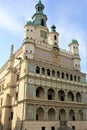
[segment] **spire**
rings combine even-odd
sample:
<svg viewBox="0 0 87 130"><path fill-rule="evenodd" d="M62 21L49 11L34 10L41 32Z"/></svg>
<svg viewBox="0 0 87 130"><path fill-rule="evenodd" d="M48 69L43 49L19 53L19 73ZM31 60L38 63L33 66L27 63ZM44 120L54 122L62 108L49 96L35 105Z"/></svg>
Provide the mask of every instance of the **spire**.
<svg viewBox="0 0 87 130"><path fill-rule="evenodd" d="M14 49L14 45L12 44L11 46L10 55L13 55Z"/></svg>

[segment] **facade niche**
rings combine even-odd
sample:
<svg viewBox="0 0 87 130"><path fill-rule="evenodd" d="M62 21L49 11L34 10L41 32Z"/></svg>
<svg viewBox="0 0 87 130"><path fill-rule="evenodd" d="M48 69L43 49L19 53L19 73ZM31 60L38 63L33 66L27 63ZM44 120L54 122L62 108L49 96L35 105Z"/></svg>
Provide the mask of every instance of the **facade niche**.
<svg viewBox="0 0 87 130"><path fill-rule="evenodd" d="M70 122L71 121L75 121L75 114L74 110L71 109L69 113Z"/></svg>
<svg viewBox="0 0 87 130"><path fill-rule="evenodd" d="M60 109L59 114L59 120L62 121L66 121L66 113L64 109Z"/></svg>
<svg viewBox="0 0 87 130"><path fill-rule="evenodd" d="M78 93L76 95L76 100L77 102L81 102L81 95L82 94Z"/></svg>
<svg viewBox="0 0 87 130"><path fill-rule="evenodd" d="M68 92L68 100L70 101L74 101L74 96L72 92Z"/></svg>

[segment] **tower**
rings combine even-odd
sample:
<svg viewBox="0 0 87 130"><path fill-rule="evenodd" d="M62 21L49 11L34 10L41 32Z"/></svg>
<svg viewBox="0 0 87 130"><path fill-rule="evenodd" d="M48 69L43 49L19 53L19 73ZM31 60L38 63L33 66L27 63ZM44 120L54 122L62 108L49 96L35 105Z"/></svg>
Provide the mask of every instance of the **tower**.
<svg viewBox="0 0 87 130"><path fill-rule="evenodd" d="M76 39L72 39L72 40L69 45L70 49L70 51L73 55L73 64L75 68L75 69L80 70L80 62L79 49L79 44L77 40Z"/></svg>
<svg viewBox="0 0 87 130"><path fill-rule="evenodd" d="M45 8L41 1L42 0L38 0L40 1L35 5L36 11L36 12L33 16L32 18L33 22L34 25L37 26L39 25L47 27L46 26L47 16L44 14L43 13L44 8Z"/></svg>

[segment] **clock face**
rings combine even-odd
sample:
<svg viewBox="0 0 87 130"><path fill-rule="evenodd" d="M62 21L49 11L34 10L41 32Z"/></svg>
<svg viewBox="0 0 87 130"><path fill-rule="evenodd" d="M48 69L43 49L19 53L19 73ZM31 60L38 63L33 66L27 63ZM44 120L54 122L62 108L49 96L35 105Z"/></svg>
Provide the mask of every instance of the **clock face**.
<svg viewBox="0 0 87 130"><path fill-rule="evenodd" d="M59 48L57 47L53 47L52 51L53 55L58 56L59 52Z"/></svg>

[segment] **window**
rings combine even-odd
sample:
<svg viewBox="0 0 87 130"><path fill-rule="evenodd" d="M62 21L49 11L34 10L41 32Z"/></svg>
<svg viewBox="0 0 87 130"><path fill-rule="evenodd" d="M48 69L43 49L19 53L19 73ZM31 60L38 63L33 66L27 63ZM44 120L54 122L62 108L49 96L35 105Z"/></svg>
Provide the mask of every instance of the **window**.
<svg viewBox="0 0 87 130"><path fill-rule="evenodd" d="M56 34L54 37L54 40L57 40Z"/></svg>
<svg viewBox="0 0 87 130"><path fill-rule="evenodd" d="M55 71L53 69L52 71L52 75L54 78L55 74Z"/></svg>
<svg viewBox="0 0 87 130"><path fill-rule="evenodd" d="M47 75L50 76L50 71L51 70L47 69Z"/></svg>
<svg viewBox="0 0 87 130"><path fill-rule="evenodd" d="M38 114L36 114L36 119L38 122Z"/></svg>
<svg viewBox="0 0 87 130"><path fill-rule="evenodd" d="M80 82L80 77L78 75L78 82Z"/></svg>
<svg viewBox="0 0 87 130"><path fill-rule="evenodd" d="M72 126L72 129L75 130L75 126Z"/></svg>
<svg viewBox="0 0 87 130"><path fill-rule="evenodd" d="M55 130L55 127L53 126L52 125L51 130Z"/></svg>
<svg viewBox="0 0 87 130"><path fill-rule="evenodd" d="M70 80L73 81L73 77L74 76L70 75Z"/></svg>
<svg viewBox="0 0 87 130"><path fill-rule="evenodd" d="M62 79L64 79L64 73L62 71Z"/></svg>
<svg viewBox="0 0 87 130"><path fill-rule="evenodd" d="M16 102L18 99L18 93L16 93L15 98Z"/></svg>
<svg viewBox="0 0 87 130"><path fill-rule="evenodd" d="M42 74L45 75L45 70L46 69L42 68Z"/></svg>
<svg viewBox="0 0 87 130"><path fill-rule="evenodd" d="M40 93L39 89L37 89L36 92L36 97L39 97Z"/></svg>
<svg viewBox="0 0 87 130"><path fill-rule="evenodd" d="M39 74L40 74L40 69L37 65L36 69L36 73Z"/></svg>
<svg viewBox="0 0 87 130"><path fill-rule="evenodd" d="M43 19L41 21L41 25L44 26L44 22L45 23Z"/></svg>
<svg viewBox="0 0 87 130"><path fill-rule="evenodd" d="M17 74L17 81L19 81L19 74Z"/></svg>
<svg viewBox="0 0 87 130"><path fill-rule="evenodd" d="M60 73L61 72L57 71L57 77L60 78Z"/></svg>
<svg viewBox="0 0 87 130"><path fill-rule="evenodd" d="M66 75L66 78L68 81L69 77L68 72Z"/></svg>
<svg viewBox="0 0 87 130"><path fill-rule="evenodd" d="M45 130L45 127L42 127L42 130Z"/></svg>
<svg viewBox="0 0 87 130"><path fill-rule="evenodd" d="M11 112L11 121L13 118L13 112Z"/></svg>
<svg viewBox="0 0 87 130"><path fill-rule="evenodd" d="M29 31L29 29L26 30Z"/></svg>

